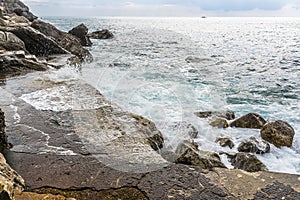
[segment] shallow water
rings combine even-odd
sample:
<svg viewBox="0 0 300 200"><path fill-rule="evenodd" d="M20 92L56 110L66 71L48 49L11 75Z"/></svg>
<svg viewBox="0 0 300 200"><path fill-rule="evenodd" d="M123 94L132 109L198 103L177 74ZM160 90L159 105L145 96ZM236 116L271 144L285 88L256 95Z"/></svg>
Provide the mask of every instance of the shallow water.
<svg viewBox="0 0 300 200"><path fill-rule="evenodd" d="M199 119L192 114L196 111L232 109L238 117L251 112L259 113L266 119L279 119L289 122L294 128L296 133L292 148L277 148L271 145L271 154L257 155L267 166L270 171L275 171L300 174L300 46L300 19L294 18L140 18L91 18L87 19L63 18L45 18L63 30L68 30L82 22L88 26L91 31L106 28L113 31L115 38L111 40L93 40L94 44L90 49L95 59L93 63L84 65L79 73L80 77L99 89L102 94L125 109L140 114L149 118L155 122L164 135L167 148L174 150L179 142L188 137L178 129L174 129L174 123L184 121L192 124L200 131L196 140L202 150L235 152L236 148L231 150L220 147L213 141L220 135L231 136L237 145L242 140L253 136L259 137L259 130L237 129L230 128L225 130L221 130L208 126L207 121ZM222 157L223 161L227 163L226 158ZM67 69L62 73L69 73Z"/></svg>

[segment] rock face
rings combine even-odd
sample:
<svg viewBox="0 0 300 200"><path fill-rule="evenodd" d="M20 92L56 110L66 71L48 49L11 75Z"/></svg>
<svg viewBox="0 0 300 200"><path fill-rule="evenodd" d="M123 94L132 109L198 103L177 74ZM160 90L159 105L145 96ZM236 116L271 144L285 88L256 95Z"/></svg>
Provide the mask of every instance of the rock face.
<svg viewBox="0 0 300 200"><path fill-rule="evenodd" d="M233 111L229 110L224 110L226 111L211 111L197 112L193 113L200 118L217 117L224 118L228 120L232 120L235 119L235 115Z"/></svg>
<svg viewBox="0 0 300 200"><path fill-rule="evenodd" d="M1 108L0 110L0 153L7 149L8 149L9 146L7 141L7 137L5 133L5 121L4 112L2 112Z"/></svg>
<svg viewBox="0 0 300 200"><path fill-rule="evenodd" d="M110 39L114 37L114 36L109 30L105 29L104 30L96 31L91 33L87 35L89 38L96 39Z"/></svg>
<svg viewBox="0 0 300 200"><path fill-rule="evenodd" d="M10 167L6 162L6 161L3 155L0 152L0 199L7 200L14 199L14 195L15 191L21 191L24 189L25 185L23 178L21 177L12 169Z"/></svg>
<svg viewBox="0 0 300 200"><path fill-rule="evenodd" d="M270 146L266 141L257 139L258 138L252 137L242 142L238 147L238 151L241 152L247 152L260 154L269 153L270 151Z"/></svg>
<svg viewBox="0 0 300 200"><path fill-rule="evenodd" d="M263 127L266 122L259 114L254 113L250 113L237 119L230 124L231 127L245 128L260 129Z"/></svg>
<svg viewBox="0 0 300 200"><path fill-rule="evenodd" d="M261 133L261 137L265 140L273 144L277 147L285 146L290 147L292 146L293 140L295 133L293 128L286 122L279 120L277 121L273 121L269 122L262 128Z"/></svg>
<svg viewBox="0 0 300 200"><path fill-rule="evenodd" d="M250 172L267 171L267 167L254 155L247 153L238 153L231 157L230 156L230 161L232 165L233 165L235 169L241 169Z"/></svg>
<svg viewBox="0 0 300 200"><path fill-rule="evenodd" d="M92 61L92 55L90 54L88 50L87 50L82 47L79 39L72 35L61 31L52 25L48 23L44 22L40 20L35 20L32 24L31 26L35 29L46 35L50 37L58 43L59 45L73 54L77 56L81 59L88 61Z"/></svg>
<svg viewBox="0 0 300 200"><path fill-rule="evenodd" d="M75 27L71 30L70 29L69 34L71 34L75 36L80 39L81 45L84 46L91 46L92 44L92 43L88 37L87 38L88 28L83 24L81 24Z"/></svg>
<svg viewBox="0 0 300 200"><path fill-rule="evenodd" d="M216 119L212 119L209 123L211 126L219 128L225 128L229 127L227 120L222 118L214 118Z"/></svg>
<svg viewBox="0 0 300 200"><path fill-rule="evenodd" d="M215 142L220 144L220 146L225 147L227 147L228 146L231 150L234 146L234 144L231 138L225 137L220 137L218 138L217 138Z"/></svg>
<svg viewBox="0 0 300 200"><path fill-rule="evenodd" d="M12 51L16 51L21 50L26 51L25 45L23 41L13 34L14 33L8 32L0 31L0 50Z"/></svg>
<svg viewBox="0 0 300 200"><path fill-rule="evenodd" d="M20 1L18 0L0 0L0 6L2 6L4 8L2 12L4 13L2 14L12 14L14 13L18 15L19 16L23 16L27 18L28 20L32 21L37 18L37 17L32 14L29 10L29 8Z"/></svg>

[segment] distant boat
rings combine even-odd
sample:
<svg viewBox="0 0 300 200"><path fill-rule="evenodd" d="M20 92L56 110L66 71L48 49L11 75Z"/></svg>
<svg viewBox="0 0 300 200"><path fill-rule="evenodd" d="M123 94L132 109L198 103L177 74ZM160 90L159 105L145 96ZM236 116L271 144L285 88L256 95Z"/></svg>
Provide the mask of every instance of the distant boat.
<svg viewBox="0 0 300 200"><path fill-rule="evenodd" d="M202 16L201 18L208 18L206 16Z"/></svg>

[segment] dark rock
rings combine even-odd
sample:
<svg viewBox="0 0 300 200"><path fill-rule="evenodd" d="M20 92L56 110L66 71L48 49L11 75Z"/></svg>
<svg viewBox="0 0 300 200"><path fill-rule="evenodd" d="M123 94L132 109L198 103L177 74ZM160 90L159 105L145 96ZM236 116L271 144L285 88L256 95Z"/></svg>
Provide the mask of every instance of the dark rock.
<svg viewBox="0 0 300 200"><path fill-rule="evenodd" d="M70 34L63 32L59 30L54 26L48 23L39 20L35 20L32 24L31 26L56 41L59 45L73 54L77 56L81 59L89 62L93 60L92 56L89 52L89 51L83 48L78 38Z"/></svg>
<svg viewBox="0 0 300 200"><path fill-rule="evenodd" d="M235 119L235 115L233 111L229 110L224 110L226 111L211 111L197 112L193 113L200 118L201 118L218 117L228 119L226 120L231 120Z"/></svg>
<svg viewBox="0 0 300 200"><path fill-rule="evenodd" d="M110 39L114 37L114 36L109 30L105 29L104 30L96 31L91 33L87 35L89 38L96 39Z"/></svg>
<svg viewBox="0 0 300 200"><path fill-rule="evenodd" d="M259 114L251 113L248 114L237 119L230 124L231 127L245 128L260 129L263 127L266 122Z"/></svg>
<svg viewBox="0 0 300 200"><path fill-rule="evenodd" d="M233 156L229 156L231 164L233 165L235 169L241 169L250 172L267 171L267 167L254 155L247 153L238 153Z"/></svg>
<svg viewBox="0 0 300 200"><path fill-rule="evenodd" d="M8 32L0 31L0 49L1 49L9 51L16 51L21 50L26 51L26 50L24 42L12 33Z"/></svg>
<svg viewBox="0 0 300 200"><path fill-rule="evenodd" d="M0 0L0 6L3 6L3 13L9 14L13 14L14 13L20 16L23 16L27 18L28 20L32 21L37 18L37 17L32 14L29 10L30 9L19 0Z"/></svg>
<svg viewBox="0 0 300 200"><path fill-rule="evenodd" d="M0 111L0 153L9 148L9 145L7 141L7 136L5 132L5 119L4 112L2 112L1 108Z"/></svg>
<svg viewBox="0 0 300 200"><path fill-rule="evenodd" d="M209 123L211 126L219 128L228 128L229 125L228 124L227 120L222 118L214 118L216 119L212 119Z"/></svg>
<svg viewBox="0 0 300 200"><path fill-rule="evenodd" d="M234 146L234 144L231 138L225 137L221 137L217 138L215 142L220 144L220 146L224 147L228 146L231 150Z"/></svg>
<svg viewBox="0 0 300 200"><path fill-rule="evenodd" d="M88 37L87 38L88 28L83 24L81 24L75 27L71 30L70 29L69 34L71 34L75 36L80 39L82 47L83 46L91 46L92 44L92 43Z"/></svg>
<svg viewBox="0 0 300 200"><path fill-rule="evenodd" d="M191 149L195 151L198 151L198 147L199 147L197 143L196 143L192 140L193 141L188 140L184 140L186 141L181 142L177 147L175 151L175 154L179 155L178 156L178 157L185 153L187 151L185 150Z"/></svg>
<svg viewBox="0 0 300 200"><path fill-rule="evenodd" d="M295 133L295 132L292 126L291 126L286 122L279 120L275 121L271 121L266 124L265 125L262 129L261 132L261 137L265 140L273 144L277 147L285 146L290 147L292 146L293 140Z"/></svg>
<svg viewBox="0 0 300 200"><path fill-rule="evenodd" d="M193 56L189 56L184 60L188 63L196 63L211 62L212 60L212 59L208 57L201 57L203 58Z"/></svg>
<svg viewBox="0 0 300 200"><path fill-rule="evenodd" d="M247 152L260 154L269 153L270 151L270 145L265 141L264 140L260 140L254 137L250 137L249 139L242 141L238 147L238 151L241 152Z"/></svg>

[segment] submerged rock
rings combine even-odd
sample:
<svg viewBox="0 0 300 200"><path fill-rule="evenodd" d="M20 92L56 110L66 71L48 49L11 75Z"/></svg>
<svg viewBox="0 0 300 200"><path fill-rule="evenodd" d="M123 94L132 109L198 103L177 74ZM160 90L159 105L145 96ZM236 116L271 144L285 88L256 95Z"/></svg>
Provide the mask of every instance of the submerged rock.
<svg viewBox="0 0 300 200"><path fill-rule="evenodd" d="M267 168L255 155L247 153L238 153L232 156L229 156L230 161L232 165L233 165L235 169L239 169L244 170L250 172L267 171Z"/></svg>
<svg viewBox="0 0 300 200"><path fill-rule="evenodd" d="M230 124L231 127L245 128L260 129L263 127L266 122L259 114L254 113L250 113L248 114L243 116L237 119Z"/></svg>
<svg viewBox="0 0 300 200"><path fill-rule="evenodd" d="M91 33L87 35L89 38L96 39L110 39L114 37L114 36L109 30L105 29L104 30L96 31Z"/></svg>
<svg viewBox="0 0 300 200"><path fill-rule="evenodd" d="M277 147L285 146L290 147L292 146L293 140L295 133L293 127L286 122L279 120L275 121L271 121L266 124L263 127L261 131L261 137L265 140L273 144Z"/></svg>
<svg viewBox="0 0 300 200"><path fill-rule="evenodd" d="M193 113L200 118L201 118L218 117L228 119L226 120L231 120L235 119L235 115L233 111L229 110L224 110L226 111L209 111L197 112Z"/></svg>
<svg viewBox="0 0 300 200"><path fill-rule="evenodd" d="M212 58L206 57L201 57L203 58L193 56L189 56L184 60L188 63L196 63L211 62L212 60Z"/></svg>
<svg viewBox="0 0 300 200"><path fill-rule="evenodd" d="M212 119L209 123L211 126L219 128L228 128L229 125L228 124L227 120L223 118L214 118L216 119Z"/></svg>
<svg viewBox="0 0 300 200"><path fill-rule="evenodd" d="M215 142L220 144L221 147L226 147L228 146L231 150L234 146L234 144L231 138L227 137L221 137L217 138Z"/></svg>
<svg viewBox="0 0 300 200"><path fill-rule="evenodd" d="M81 24L75 27L71 30L70 29L69 34L71 34L75 36L80 39L81 45L84 46L91 46L92 44L92 43L88 37L87 38L88 28L83 24Z"/></svg>
<svg viewBox="0 0 300 200"><path fill-rule="evenodd" d="M238 147L238 151L241 152L247 152L260 154L269 153L270 151L270 145L265 141L264 140L260 140L254 137L250 137L249 139L242 141Z"/></svg>

